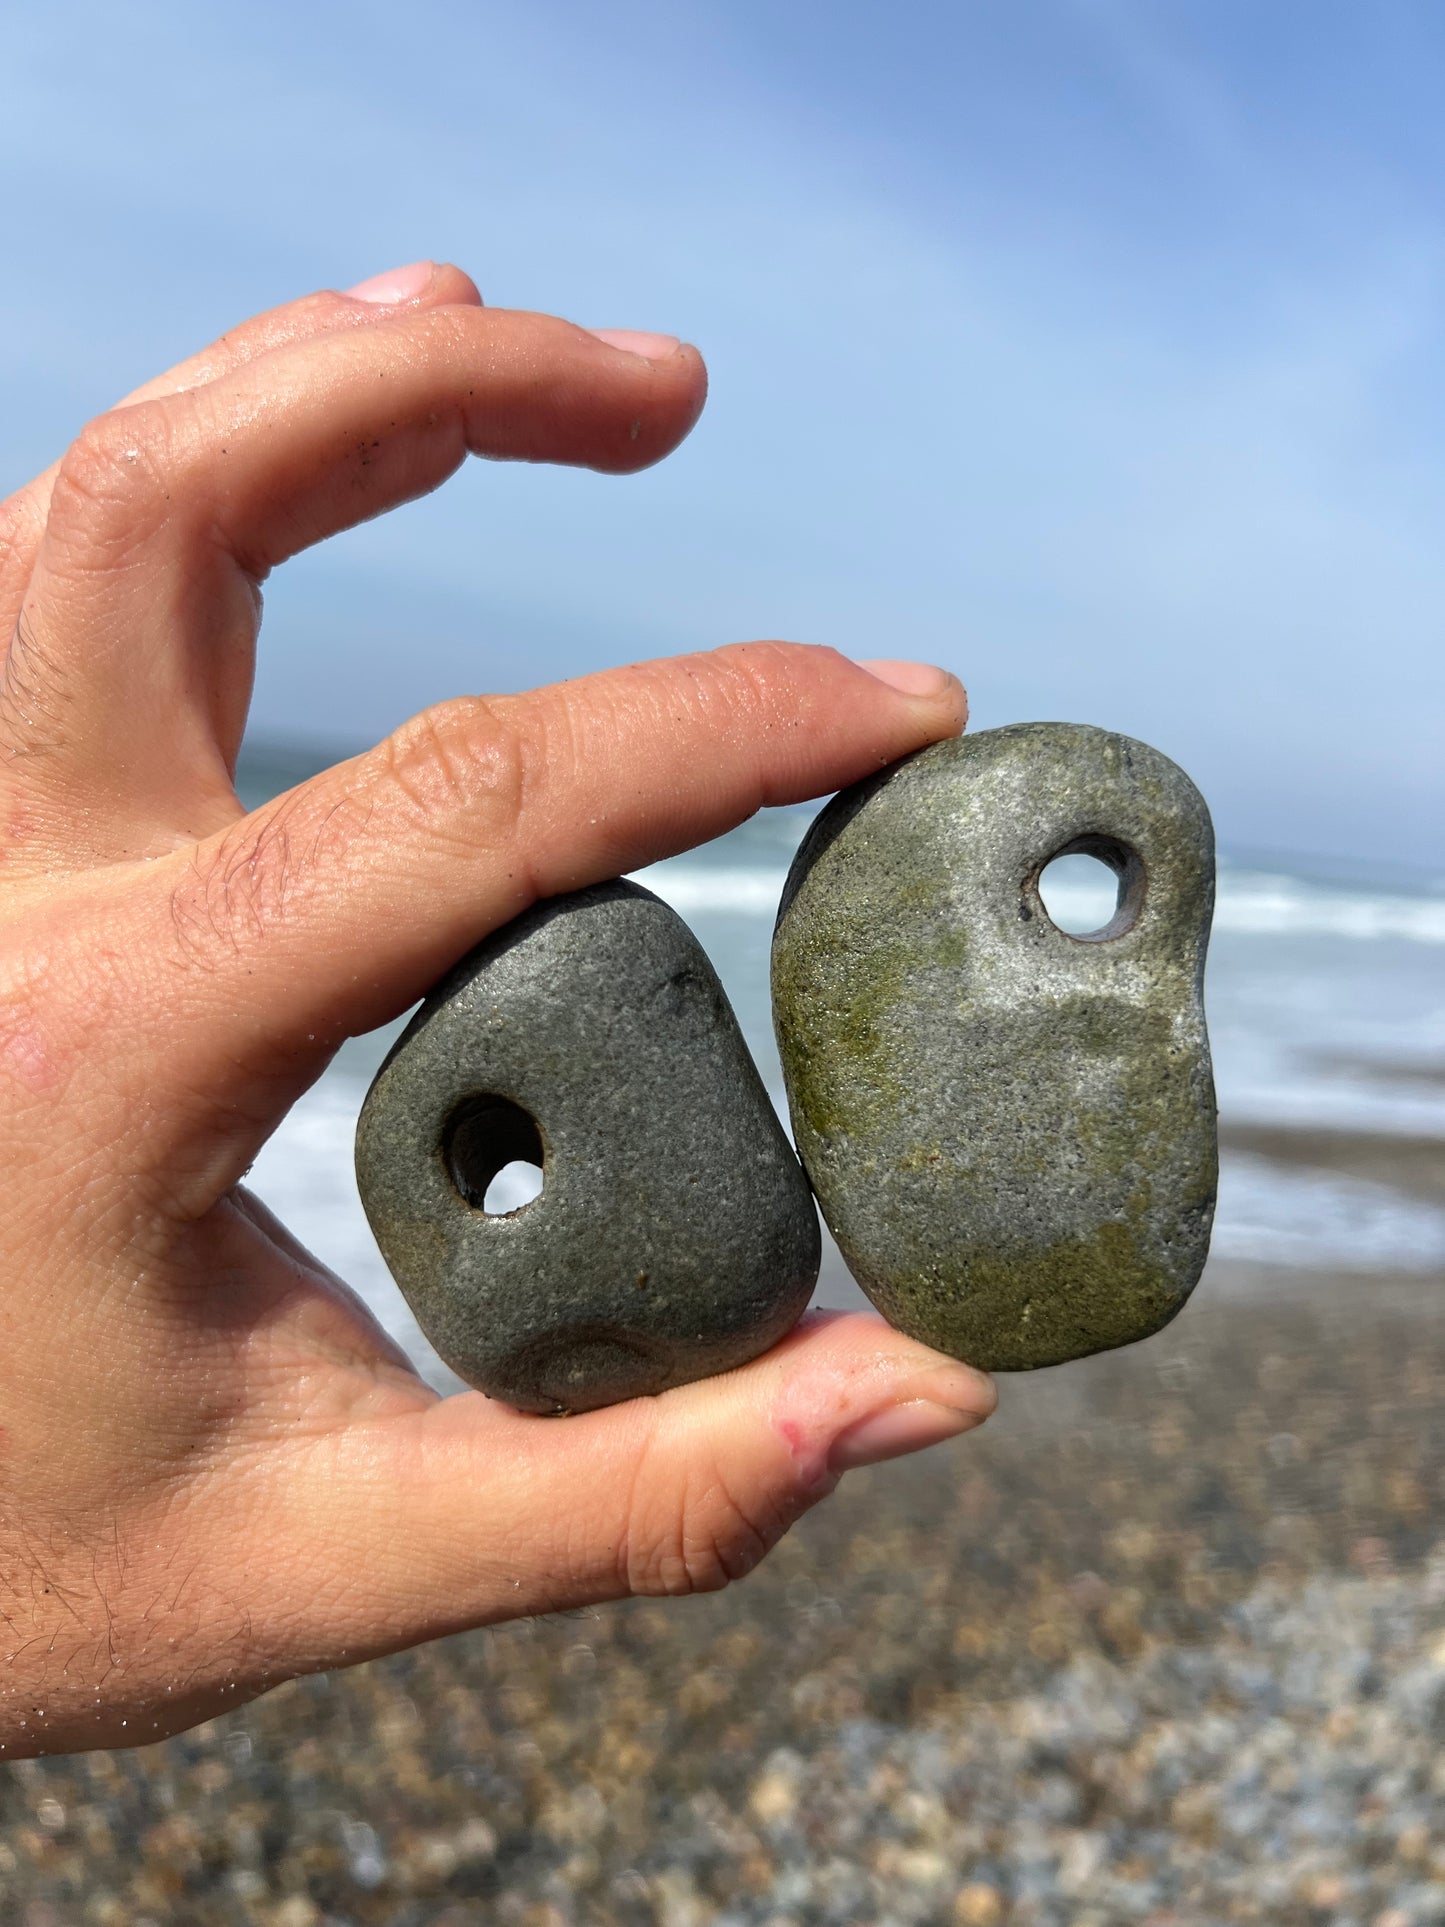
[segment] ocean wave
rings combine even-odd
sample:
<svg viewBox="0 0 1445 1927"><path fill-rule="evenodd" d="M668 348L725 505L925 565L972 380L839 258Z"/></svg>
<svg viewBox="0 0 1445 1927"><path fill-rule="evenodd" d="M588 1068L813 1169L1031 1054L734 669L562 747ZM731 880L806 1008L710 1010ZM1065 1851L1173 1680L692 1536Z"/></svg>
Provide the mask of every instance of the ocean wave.
<svg viewBox="0 0 1445 1927"><path fill-rule="evenodd" d="M1336 1268L1372 1272L1436 1273L1445 1268L1445 1211L1380 1184L1316 1170L1286 1168L1251 1154L1226 1153L1221 1161L1219 1200L1211 1249L1217 1257L1300 1268Z"/></svg>
<svg viewBox="0 0 1445 1927"><path fill-rule="evenodd" d="M1326 936L1358 941L1392 940L1445 946L1445 899L1330 889L1284 875L1227 870L1220 876L1214 926L1221 933L1270 936ZM775 866L722 866L672 859L638 873L635 878L683 914L735 914L772 918L776 913L787 871ZM1092 911L1096 899L1088 889L1060 884L1050 893L1061 921Z"/></svg>
<svg viewBox="0 0 1445 1927"><path fill-rule="evenodd" d="M426 1378L441 1389L453 1389L457 1382L427 1342L375 1244L357 1192L352 1149L356 1118L366 1086L341 1066L333 1066L293 1107L257 1157L247 1182L308 1249L357 1293L384 1329L399 1343Z"/></svg>
<svg viewBox="0 0 1445 1927"><path fill-rule="evenodd" d="M1220 878L1214 928L1238 934L1333 936L1362 941L1389 939L1436 945L1445 944L1445 899L1331 890L1282 876L1226 872Z"/></svg>
<svg viewBox="0 0 1445 1927"><path fill-rule="evenodd" d="M681 914L732 913L772 918L776 915L787 872L783 869L755 867L730 867L683 863L672 860L636 873L633 880L645 886Z"/></svg>
<svg viewBox="0 0 1445 1927"><path fill-rule="evenodd" d="M1217 1256L1291 1267L1345 1268L1370 1272L1434 1272L1445 1268L1445 1211L1372 1183L1328 1173L1283 1167L1252 1155L1227 1154L1224 1160L1213 1247ZM427 1343L378 1252L357 1194L351 1150L356 1114L366 1085L343 1066L334 1066L295 1105L257 1159L249 1182L303 1243L357 1291L372 1312L433 1383L446 1390L457 1384Z"/></svg>

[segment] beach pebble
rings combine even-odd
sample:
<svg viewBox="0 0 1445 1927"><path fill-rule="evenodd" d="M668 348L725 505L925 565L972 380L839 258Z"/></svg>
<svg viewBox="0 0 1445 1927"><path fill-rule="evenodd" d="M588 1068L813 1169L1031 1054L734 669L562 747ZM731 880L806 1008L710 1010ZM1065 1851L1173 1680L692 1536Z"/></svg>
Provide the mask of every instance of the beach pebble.
<svg viewBox="0 0 1445 1927"><path fill-rule="evenodd" d="M805 1308L817 1277L821 1238L810 1192L709 961L680 917L645 889L618 880L540 904L476 948L429 997L378 1074L359 1117L356 1157L360 1193L380 1248L425 1333L445 1361L468 1383L529 1412L582 1411L736 1367L781 1339ZM511 1209L487 1193L498 1173L515 1162L541 1167L541 1194Z"/></svg>
<svg viewBox="0 0 1445 1927"><path fill-rule="evenodd" d="M826 1219L855 1278L894 1325L983 1368L1020 1371L1139 1340L1167 1322L1184 1303L1206 1259L1217 1174L1215 1111L1201 989L1213 894L1213 836L1207 808L1184 772L1149 746L1090 726L1027 723L938 744L839 795L816 821L791 868L773 944L774 1014L797 1143ZM1063 854L1095 855L1119 877L1118 909L1104 928L1081 938L1055 927L1040 896L1040 872Z"/></svg>

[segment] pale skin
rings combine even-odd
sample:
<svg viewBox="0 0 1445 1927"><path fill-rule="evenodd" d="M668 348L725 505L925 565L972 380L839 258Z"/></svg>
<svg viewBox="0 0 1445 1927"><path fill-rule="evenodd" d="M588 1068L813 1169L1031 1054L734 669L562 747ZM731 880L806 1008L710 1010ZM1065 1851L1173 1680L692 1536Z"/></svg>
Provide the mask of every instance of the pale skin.
<svg viewBox="0 0 1445 1927"><path fill-rule="evenodd" d="M465 1627L621 1597L715 1588L745 1573L845 1471L965 1432L993 1408L991 1382L864 1317L813 1318L764 1358L725 1377L580 1417L528 1418L473 1393L439 1400L362 1307L239 1183L259 1147L344 1039L396 1018L470 945L537 899L609 877L721 833L760 807L819 796L964 725L965 696L955 679L920 664L857 665L828 649L759 642L612 671L514 697L464 696L417 716L379 746L247 815L233 789L267 572L300 549L437 486L470 454L630 472L660 460L688 433L705 397L700 356L666 337L597 334L548 316L488 309L460 270L426 265L260 315L87 426L53 468L0 506L0 633L11 639L0 697L0 1255L0 1743L4 1757L149 1742L301 1673L352 1663Z"/></svg>

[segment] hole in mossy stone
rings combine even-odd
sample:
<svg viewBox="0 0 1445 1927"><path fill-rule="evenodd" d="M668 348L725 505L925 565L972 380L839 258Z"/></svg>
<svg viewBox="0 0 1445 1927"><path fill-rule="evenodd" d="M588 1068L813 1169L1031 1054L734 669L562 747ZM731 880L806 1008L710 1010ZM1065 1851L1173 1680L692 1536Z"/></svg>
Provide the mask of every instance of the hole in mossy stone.
<svg viewBox="0 0 1445 1927"><path fill-rule="evenodd" d="M442 1150L444 1163L454 1188L468 1205L491 1216L509 1216L524 1209L541 1195L545 1181L545 1155L540 1130L533 1116L508 1098L488 1094L468 1097L452 1112L444 1132Z"/></svg>
<svg viewBox="0 0 1445 1927"><path fill-rule="evenodd" d="M1079 941L1110 941L1132 928L1142 907L1146 879L1143 863L1135 851L1117 839L1100 835L1078 837L1043 864L1034 881L1038 897L1050 922L1061 932Z"/></svg>

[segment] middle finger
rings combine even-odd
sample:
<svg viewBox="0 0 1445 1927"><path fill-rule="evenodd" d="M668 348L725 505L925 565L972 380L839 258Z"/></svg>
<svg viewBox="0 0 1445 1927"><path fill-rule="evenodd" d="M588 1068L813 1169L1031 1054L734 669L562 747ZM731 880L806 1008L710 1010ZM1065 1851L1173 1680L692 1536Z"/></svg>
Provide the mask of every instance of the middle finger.
<svg viewBox="0 0 1445 1927"><path fill-rule="evenodd" d="M448 264L420 263L417 269L430 269L429 280L408 271L417 282L414 293L400 276L384 276L360 285L362 290L388 286L397 291L384 303L376 293L319 291L254 316L227 331L211 344L125 396L118 407L161 398L223 377L264 353L329 332L367 324L403 307L415 309L446 304L482 304L476 286L462 270ZM43 534L52 491L61 464L57 461L0 505L0 636L11 635Z"/></svg>
<svg viewBox="0 0 1445 1927"><path fill-rule="evenodd" d="M555 317L454 306L283 349L201 389L116 412L92 425L63 462L20 621L22 657L35 671L20 697L47 720L45 754L12 762L29 814L65 828L73 861L150 854L217 829L237 813L230 777L248 702L261 581L272 566L309 545L435 487L470 453L631 472L661 458L688 432L702 404L705 376L696 351L653 341L661 360L625 351ZM0 730L23 742L29 717L8 695L0 704Z"/></svg>

